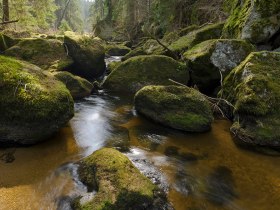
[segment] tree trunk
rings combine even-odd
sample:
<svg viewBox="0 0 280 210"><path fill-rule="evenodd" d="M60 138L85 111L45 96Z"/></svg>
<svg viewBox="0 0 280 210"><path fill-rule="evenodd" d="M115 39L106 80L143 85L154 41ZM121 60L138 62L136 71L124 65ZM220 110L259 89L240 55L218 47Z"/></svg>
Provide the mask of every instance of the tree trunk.
<svg viewBox="0 0 280 210"><path fill-rule="evenodd" d="M68 0L66 4L62 14L57 23L56 29L57 28L58 30L60 26L61 25L62 21L63 20L69 5L71 0ZM2 0L4 1L6 0Z"/></svg>
<svg viewBox="0 0 280 210"><path fill-rule="evenodd" d="M9 0L4 0L2 1L3 9L3 16L2 21L4 22L8 22L9 20Z"/></svg>

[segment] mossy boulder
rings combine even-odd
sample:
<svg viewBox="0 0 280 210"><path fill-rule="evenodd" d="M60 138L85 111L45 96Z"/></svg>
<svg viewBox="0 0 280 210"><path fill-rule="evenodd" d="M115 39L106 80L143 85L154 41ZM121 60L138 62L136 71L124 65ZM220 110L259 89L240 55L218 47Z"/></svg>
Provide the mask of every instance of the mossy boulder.
<svg viewBox="0 0 280 210"><path fill-rule="evenodd" d="M105 73L106 67L105 60L105 50L100 41L93 38L84 36L73 35L71 36L65 36L64 43L67 47L68 52L70 57L74 60L74 65L71 72L76 75L83 77L90 80L97 78L101 76Z"/></svg>
<svg viewBox="0 0 280 210"><path fill-rule="evenodd" d="M197 45L192 48L184 54L184 59L186 60L191 71L191 75L193 83L203 92L207 92L208 93L212 91L217 87L221 85L220 83L221 79L227 76L231 70L240 64L251 52L255 50L254 46L250 44L243 40L218 39L214 40L208 40ZM222 78L220 72L222 74Z"/></svg>
<svg viewBox="0 0 280 210"><path fill-rule="evenodd" d="M78 76L74 76L74 75L70 73L65 71L60 71L62 72L55 72L54 75L57 79L64 83L74 99L80 99L86 97L90 95L93 89L93 85L88 81L85 79Z"/></svg>
<svg viewBox="0 0 280 210"><path fill-rule="evenodd" d="M80 166L78 171L81 179L88 187L97 191L93 199L85 203L76 205L76 209L100 210L105 209L111 210L124 209L160 209L158 205L160 197L162 194L158 187L143 175L140 172L125 155L114 149L104 148L95 152L91 155L78 163Z"/></svg>
<svg viewBox="0 0 280 210"><path fill-rule="evenodd" d="M17 43L17 40L14 39L2 33L0 33L0 53L3 52Z"/></svg>
<svg viewBox="0 0 280 210"><path fill-rule="evenodd" d="M253 43L262 43L267 42L271 38L279 31L280 27L280 0L245 0L241 1L239 0L235 0L234 6L232 10L231 14L225 25L223 32L224 37L229 38L236 38L247 39Z"/></svg>
<svg viewBox="0 0 280 210"><path fill-rule="evenodd" d="M210 130L212 121L213 121L213 116L210 105L206 98L200 93L196 90L191 88L178 86L146 86L137 93L135 97L135 107L138 112L155 121L164 125L172 128L190 132L202 132Z"/></svg>
<svg viewBox="0 0 280 210"><path fill-rule="evenodd" d="M114 62L110 62L107 66L107 74L109 74L117 68L121 63L122 62L116 61L112 61Z"/></svg>
<svg viewBox="0 0 280 210"><path fill-rule="evenodd" d="M272 52L256 52L250 54L245 60L228 75L223 84L223 89L220 93L220 96L226 99L234 105L234 123L231 129L232 132L239 138L240 142L253 146L259 145L261 146L280 147L280 105L280 57L280 53Z"/></svg>
<svg viewBox="0 0 280 210"><path fill-rule="evenodd" d="M186 35L181 37L176 41L171 44L167 47L175 53L178 54L182 53L186 51L195 45L207 40L212 39L217 39L221 37L222 31L224 25L223 23L220 23L216 24L212 24L200 27L199 29L192 31Z"/></svg>
<svg viewBox="0 0 280 210"><path fill-rule="evenodd" d="M22 144L33 144L46 139L52 135L68 122L74 116L74 107L73 100L69 92L66 88L64 84L54 78L50 73L42 71L40 68L31 64L11 58L0 56L0 112L1 116L0 121L0 144L11 144L15 143Z"/></svg>
<svg viewBox="0 0 280 210"><path fill-rule="evenodd" d="M130 52L131 50L131 49L123 45L111 44L112 45L108 45L104 48L106 49L106 54L110 55L111 56L124 56Z"/></svg>
<svg viewBox="0 0 280 210"><path fill-rule="evenodd" d="M189 26L188 26L184 28L183 27L180 31L179 29L179 33L178 33L180 37L183 36L184 36L191 32L199 29L200 27L197 25L191 25Z"/></svg>
<svg viewBox="0 0 280 210"><path fill-rule="evenodd" d="M5 51L5 55L17 58L31 63L36 65L45 70L49 69L51 66L56 65L57 70L62 70L70 66L73 62L71 58L67 56L62 42L58 40L54 39L48 39L50 40L38 38L31 38L29 39L23 39L17 44Z"/></svg>
<svg viewBox="0 0 280 210"><path fill-rule="evenodd" d="M113 91L120 91L134 93L143 87L147 85L167 85L172 84L168 79L172 79L178 82L185 84L189 81L189 75L185 65L167 56L152 55L150 56L139 56L131 58L119 64L115 70L108 76L103 85L106 88Z"/></svg>
<svg viewBox="0 0 280 210"><path fill-rule="evenodd" d="M147 53L142 47L138 47L132 50L127 54L123 57L122 56L122 61L128 60L130 58L137 56L143 55L147 55Z"/></svg>

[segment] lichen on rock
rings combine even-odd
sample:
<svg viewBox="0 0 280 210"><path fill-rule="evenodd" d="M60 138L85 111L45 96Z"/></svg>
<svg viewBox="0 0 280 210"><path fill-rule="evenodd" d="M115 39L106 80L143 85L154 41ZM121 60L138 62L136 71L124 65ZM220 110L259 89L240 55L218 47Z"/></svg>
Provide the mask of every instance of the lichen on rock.
<svg viewBox="0 0 280 210"><path fill-rule="evenodd" d="M246 39L255 44L268 42L271 37L279 31L280 27L280 2L277 0L247 0L241 1L239 0L235 0L234 6L230 16L227 21L223 30L223 36L226 38L237 38Z"/></svg>

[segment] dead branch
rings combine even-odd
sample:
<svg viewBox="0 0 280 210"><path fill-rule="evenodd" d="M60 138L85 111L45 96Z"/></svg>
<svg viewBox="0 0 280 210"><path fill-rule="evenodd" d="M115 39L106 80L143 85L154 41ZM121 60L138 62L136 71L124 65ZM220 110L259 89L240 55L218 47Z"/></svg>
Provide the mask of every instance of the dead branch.
<svg viewBox="0 0 280 210"><path fill-rule="evenodd" d="M5 21L0 23L0 25L3 25L17 22L20 20L13 20L11 21Z"/></svg>

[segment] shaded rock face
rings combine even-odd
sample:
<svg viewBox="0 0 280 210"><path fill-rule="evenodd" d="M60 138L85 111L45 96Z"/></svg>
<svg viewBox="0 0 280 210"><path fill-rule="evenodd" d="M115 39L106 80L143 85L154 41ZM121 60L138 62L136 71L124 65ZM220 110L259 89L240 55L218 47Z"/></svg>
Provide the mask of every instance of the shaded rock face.
<svg viewBox="0 0 280 210"><path fill-rule="evenodd" d="M0 33L0 52L3 52L17 43L17 41L10 37L4 34Z"/></svg>
<svg viewBox="0 0 280 210"><path fill-rule="evenodd" d="M5 55L17 58L22 60L27 61L38 66L43 69L46 70L54 68L56 70L62 70L72 65L73 63L72 58L68 57L64 49L62 42L56 39L45 39L37 38L33 39L23 39L17 44L10 48L5 51Z"/></svg>
<svg viewBox="0 0 280 210"><path fill-rule="evenodd" d="M223 35L227 38L236 38L247 39L251 42L256 44L261 43L267 42L279 31L280 27L280 2L277 0L257 0L259 1L245 0L241 1L239 0L235 0L235 5L229 18L226 23L223 31Z"/></svg>
<svg viewBox="0 0 280 210"><path fill-rule="evenodd" d="M232 103L235 107L233 114L234 114L234 123L231 130L238 138L238 142L251 146L265 146L279 148L280 146L280 134L279 130L280 124L280 110L279 106L280 100L280 84L279 80L280 72L280 53L263 51L265 52L251 53L241 64L232 71L224 81L222 91L218 94Z"/></svg>
<svg viewBox="0 0 280 210"><path fill-rule="evenodd" d="M169 127L185 131L192 132L204 132L210 130L213 119L213 115L209 104L203 95L194 89L186 87L174 86L146 86L138 92L135 97L135 107L138 112L153 120L162 124Z"/></svg>
<svg viewBox="0 0 280 210"><path fill-rule="evenodd" d="M64 83L74 99L80 99L86 97L90 95L93 89L93 85L88 81L87 80L77 76L72 75L71 73L67 72L63 71L65 72L58 72L54 73L54 76L59 80Z"/></svg>
<svg viewBox="0 0 280 210"><path fill-rule="evenodd" d="M219 86L221 79L228 75L230 71L240 64L251 52L255 50L254 46L250 44L243 40L218 39L220 40L209 40L201 43L195 46L184 54L184 58L187 62L191 72L192 82L203 92L209 93Z"/></svg>
<svg viewBox="0 0 280 210"><path fill-rule="evenodd" d="M78 36L65 36L64 40L69 56L73 59L74 63L71 72L72 73L90 80L97 78L101 76L105 73L106 68L105 59L105 50L99 41L93 39L88 37Z"/></svg>
<svg viewBox="0 0 280 210"><path fill-rule="evenodd" d="M120 91L132 93L136 93L138 90L147 85L167 85L172 84L168 79L172 79L178 82L185 84L189 81L189 76L185 65L169 57L152 55L153 56L140 56L134 57L118 65L115 70L111 73L105 81L103 85L106 88L113 91Z"/></svg>
<svg viewBox="0 0 280 210"><path fill-rule="evenodd" d="M163 193L159 189L159 188L143 175L140 172L131 162L126 156L114 149L104 148L95 152L91 155L80 162L79 173L82 182L84 183L92 189L97 191L96 195L88 202L81 204L80 202L76 202L76 209L90 209L94 210L103 209L141 209L145 210L152 209L163 209L161 205L164 205L165 198Z"/></svg>
<svg viewBox="0 0 280 210"><path fill-rule="evenodd" d="M58 81L51 74L41 71L43 70L31 64L30 64L10 58L0 56L0 115L0 144L11 144L15 143L20 144L33 144L46 139L52 135L68 122L74 116L74 107L73 100L65 85Z"/></svg>
<svg viewBox="0 0 280 210"><path fill-rule="evenodd" d="M111 56L123 56L127 54L131 51L131 49L123 45L119 45L114 44L106 46L106 54L110 55Z"/></svg>
<svg viewBox="0 0 280 210"><path fill-rule="evenodd" d="M212 39L217 39L221 37L222 31L224 24L222 23L218 23L220 24L213 24L202 27L199 29L195 30L180 38L176 41L172 43L168 46L169 49L178 54L183 53L194 46L195 45L207 40Z"/></svg>

